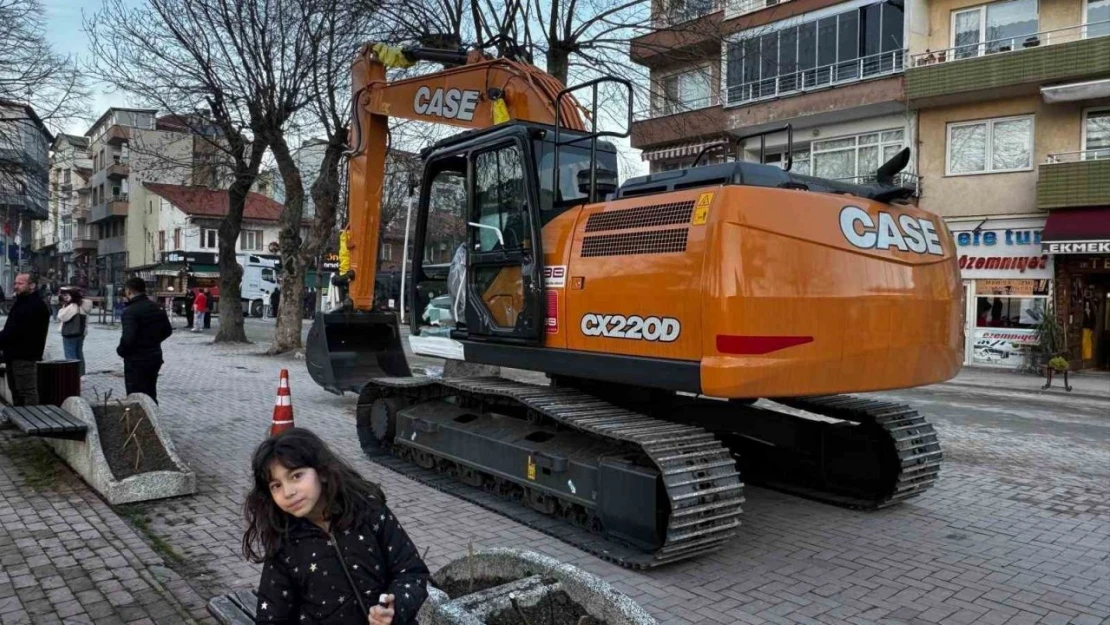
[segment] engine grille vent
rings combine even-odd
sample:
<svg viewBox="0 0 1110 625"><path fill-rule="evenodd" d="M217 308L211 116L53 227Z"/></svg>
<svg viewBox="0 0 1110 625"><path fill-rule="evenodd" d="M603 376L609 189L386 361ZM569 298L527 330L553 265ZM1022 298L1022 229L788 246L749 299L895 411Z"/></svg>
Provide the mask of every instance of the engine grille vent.
<svg viewBox="0 0 1110 625"><path fill-rule="evenodd" d="M591 232L671 225L689 223L695 203L691 201L660 204L644 206L608 212L594 213L588 218L585 229L587 233Z"/></svg>
<svg viewBox="0 0 1110 625"><path fill-rule="evenodd" d="M685 252L688 233L688 228L680 228L654 231L590 236L584 238L581 254L584 258L595 257Z"/></svg>

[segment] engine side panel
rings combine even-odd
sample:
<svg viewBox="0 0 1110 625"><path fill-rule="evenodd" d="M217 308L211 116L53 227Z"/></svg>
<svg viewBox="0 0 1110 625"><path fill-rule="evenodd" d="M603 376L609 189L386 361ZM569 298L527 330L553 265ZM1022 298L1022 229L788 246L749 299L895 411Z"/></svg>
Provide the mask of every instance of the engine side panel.
<svg viewBox="0 0 1110 625"><path fill-rule="evenodd" d="M564 275L547 286L558 293L549 301L557 312L545 346L580 351L701 363L701 392L718 397L786 397L911 387L950 379L959 370L962 297L952 238L939 217L912 207L884 205L854 197L774 188L723 186L633 198L568 211L544 227L545 261L548 269L565 267Z"/></svg>

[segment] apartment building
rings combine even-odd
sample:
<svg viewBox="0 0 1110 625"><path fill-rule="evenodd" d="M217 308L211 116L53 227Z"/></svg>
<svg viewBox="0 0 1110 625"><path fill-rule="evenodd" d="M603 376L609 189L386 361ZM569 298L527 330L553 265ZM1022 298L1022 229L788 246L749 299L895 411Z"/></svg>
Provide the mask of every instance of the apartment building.
<svg viewBox="0 0 1110 625"><path fill-rule="evenodd" d="M87 185L90 224L95 228L98 249L95 276L92 286L121 285L127 271L153 265L158 262L155 238L159 228L155 204L159 199L149 194L141 183L148 182L184 185L193 183L195 136L172 118L160 120L155 109L110 108L96 121L85 135L89 142L88 154L92 161L92 172Z"/></svg>
<svg viewBox="0 0 1110 625"><path fill-rule="evenodd" d="M924 10L906 2L865 0L738 0L724 1L657 0L654 9L656 30L631 42L631 60L651 69L650 105L640 112L632 130L632 146L642 148L653 172L689 166L698 153L708 145L792 125L792 171L851 181L868 180L880 164L909 144L914 134L914 116L903 99L903 76L911 12ZM785 164L788 138L786 132L742 141L745 159ZM718 149L704 156L710 163L724 156Z"/></svg>
<svg viewBox="0 0 1110 625"><path fill-rule="evenodd" d="M92 163L88 156L88 138L62 133L55 138L51 148L49 175L49 198L48 219L35 223L34 250L40 273L53 276L58 282L88 286L89 268L95 266L97 243L87 224L89 214L86 202L87 195L82 192L92 171Z"/></svg>
<svg viewBox="0 0 1110 625"><path fill-rule="evenodd" d="M1014 0L987 3L964 0L925 0L927 19L918 25L920 33L910 40L905 81L906 104L919 115L918 167L927 188L920 205L945 216L957 240L968 305L968 363L1020 367L1023 349L1036 341L1036 325L1053 310L1067 329L1067 355L1073 367L1110 369L1110 0Z"/></svg>
<svg viewBox="0 0 1110 625"><path fill-rule="evenodd" d="M793 170L830 178L866 181L877 166L904 146L915 148L904 182L918 185L920 206L944 216L956 237L967 297L966 364L1020 367L1036 337L1036 323L1053 309L1067 327L1073 368L1110 367L1110 140L1110 0L1012 0L990 3L973 0L901 0L836 2L825 0L658 0L653 8L656 30L631 42L631 60L651 69L651 101L632 126L632 145L641 149L653 172L689 166L705 146L790 124L793 129ZM785 133L742 142L745 159L784 163ZM720 150L704 154L703 163L722 158Z"/></svg>
<svg viewBox="0 0 1110 625"><path fill-rule="evenodd" d="M49 215L48 192L48 150L54 138L31 107L21 103L0 99L0 283L6 294L11 294L11 286L18 271L30 269L34 229L32 223L37 220L45 220Z"/></svg>

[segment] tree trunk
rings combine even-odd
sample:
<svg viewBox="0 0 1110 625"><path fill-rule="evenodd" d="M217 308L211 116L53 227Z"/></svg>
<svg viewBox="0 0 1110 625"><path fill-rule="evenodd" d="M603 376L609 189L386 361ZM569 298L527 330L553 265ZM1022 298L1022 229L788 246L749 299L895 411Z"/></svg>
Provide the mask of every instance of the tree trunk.
<svg viewBox="0 0 1110 625"><path fill-rule="evenodd" d="M281 216L279 242L282 267L278 313L273 342L268 353L275 354L302 348L302 327L304 300L305 263L300 254L301 243L300 230L303 219L304 190L301 176L283 135L279 129L271 138L270 144L285 188L285 204Z"/></svg>
<svg viewBox="0 0 1110 625"><path fill-rule="evenodd" d="M317 177L310 190L315 208L315 218L308 239L301 245L301 258L305 263L313 262L324 250L336 226L340 189L340 164L342 153L346 148L346 133L345 128L328 142Z"/></svg>
<svg viewBox="0 0 1110 625"><path fill-rule="evenodd" d="M560 45L552 45L546 55L547 72L558 80L565 86L567 86L569 71L569 59L570 53Z"/></svg>
<svg viewBox="0 0 1110 625"><path fill-rule="evenodd" d="M247 195L256 178L265 146L257 144L251 146L252 153L250 162L239 162L236 166L238 176L228 189L229 203L228 214L221 222L218 232L220 283L220 295L218 307L220 320L215 342L234 342L245 343L249 342L245 334L244 319L241 303L241 282L243 271L236 258L236 243L240 236L243 216Z"/></svg>

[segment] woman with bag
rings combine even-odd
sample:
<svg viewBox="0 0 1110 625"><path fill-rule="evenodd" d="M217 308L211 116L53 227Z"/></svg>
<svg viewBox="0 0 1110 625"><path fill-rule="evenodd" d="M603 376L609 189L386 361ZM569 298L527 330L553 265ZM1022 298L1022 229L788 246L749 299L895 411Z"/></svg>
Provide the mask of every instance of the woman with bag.
<svg viewBox="0 0 1110 625"><path fill-rule="evenodd" d="M65 289L60 296L62 307L57 316L60 323L65 357L68 360L80 360L80 375L85 376L85 361L83 353L83 344L87 330L87 317L92 307L92 302L83 299L77 290Z"/></svg>

